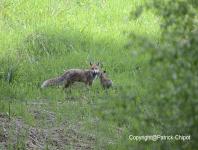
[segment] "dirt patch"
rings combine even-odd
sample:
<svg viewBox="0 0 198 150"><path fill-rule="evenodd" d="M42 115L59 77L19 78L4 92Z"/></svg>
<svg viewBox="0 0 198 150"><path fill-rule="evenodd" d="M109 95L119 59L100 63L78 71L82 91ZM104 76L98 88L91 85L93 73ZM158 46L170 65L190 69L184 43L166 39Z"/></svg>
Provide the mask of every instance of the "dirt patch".
<svg viewBox="0 0 198 150"><path fill-rule="evenodd" d="M56 118L55 114L51 112L44 111L40 111L36 110L38 111L33 111L33 114L36 120L43 120L48 122L46 123L51 123L49 127L47 128L43 128L35 126L35 127L29 125L25 123L22 119L18 118L13 118L9 119L7 115L5 114L0 113L0 149L5 149L5 150L10 148L17 149L40 150L47 149L57 149L61 150L68 149L77 149L75 150L83 149L90 150L88 149L93 149L96 141L94 136L92 135L86 135L77 130L79 128L74 126L73 126L67 122L62 123L57 126L51 122L55 122Z"/></svg>
<svg viewBox="0 0 198 150"><path fill-rule="evenodd" d="M7 129L9 122L9 121L8 117L4 114L0 113L0 150L1 148L4 149L6 144L8 140L8 133Z"/></svg>

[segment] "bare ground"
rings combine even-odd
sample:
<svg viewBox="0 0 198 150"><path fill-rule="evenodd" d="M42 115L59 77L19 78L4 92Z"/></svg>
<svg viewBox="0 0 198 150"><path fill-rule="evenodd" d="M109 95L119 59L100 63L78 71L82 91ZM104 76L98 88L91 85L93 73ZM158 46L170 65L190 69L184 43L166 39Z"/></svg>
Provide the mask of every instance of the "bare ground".
<svg viewBox="0 0 198 150"><path fill-rule="evenodd" d="M96 142L95 137L92 135L85 134L79 131L80 126L79 124L75 125L70 124L67 120L58 124L56 122L57 119L54 113L44 110L36 110L30 110L33 116L37 123L33 126L26 124L21 118L13 117L10 120L7 114L0 113L0 149L24 149L33 150L54 149L52 150L74 149L78 150L80 149L84 150L84 149L88 150L93 149ZM41 125L40 122L44 122Z"/></svg>

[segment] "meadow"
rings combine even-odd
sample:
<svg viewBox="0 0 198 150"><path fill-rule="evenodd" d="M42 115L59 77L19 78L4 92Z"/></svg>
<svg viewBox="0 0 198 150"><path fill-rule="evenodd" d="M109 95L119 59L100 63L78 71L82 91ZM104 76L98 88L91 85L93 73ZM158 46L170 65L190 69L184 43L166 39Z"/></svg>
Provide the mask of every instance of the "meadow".
<svg viewBox="0 0 198 150"><path fill-rule="evenodd" d="M145 49L144 50L136 43L129 40L132 33L146 38L157 43L161 33L160 28L160 18L154 15L152 11L144 11L140 18L135 20L131 19L131 13L139 6L144 4L145 0L101 0L97 1L91 0L2 0L0 3L0 27L1 31L0 42L0 104L1 120L7 121L1 127L8 125L9 128L4 127L7 134L1 142L0 148L17 149L97 149L146 149L160 149L160 143L131 141L128 135L144 135L161 133L162 129L157 126L155 120L151 120L153 116L157 116L152 110L154 109L148 100L150 87L153 82L149 61L151 57L151 53ZM65 69L76 68L89 68L89 61L94 62L99 62L104 66L100 69L107 71L108 75L113 81L113 87L107 91L103 90L98 79L94 82L92 87L88 90L83 84L77 84L71 87L73 92L69 93L57 87L43 89L39 88L44 80L61 75ZM148 118L148 122L153 122L148 129L142 118ZM0 136L3 136L4 130L1 130ZM9 122L6 118L3 114L9 117Z"/></svg>

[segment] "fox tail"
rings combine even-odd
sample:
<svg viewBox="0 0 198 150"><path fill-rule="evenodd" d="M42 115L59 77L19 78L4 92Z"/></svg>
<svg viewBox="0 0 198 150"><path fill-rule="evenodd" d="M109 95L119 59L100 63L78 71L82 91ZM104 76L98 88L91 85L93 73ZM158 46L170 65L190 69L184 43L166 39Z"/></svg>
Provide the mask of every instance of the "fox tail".
<svg viewBox="0 0 198 150"><path fill-rule="evenodd" d="M60 76L62 77L52 78L54 79L49 79L43 82L41 86L41 88L43 88L56 85L60 85L64 83L64 77Z"/></svg>

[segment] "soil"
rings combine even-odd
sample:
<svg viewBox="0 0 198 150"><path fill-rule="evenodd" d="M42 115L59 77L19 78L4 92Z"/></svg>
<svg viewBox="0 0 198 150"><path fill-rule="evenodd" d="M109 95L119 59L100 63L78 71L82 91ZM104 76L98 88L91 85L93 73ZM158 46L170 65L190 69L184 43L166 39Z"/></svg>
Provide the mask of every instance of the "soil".
<svg viewBox="0 0 198 150"><path fill-rule="evenodd" d="M93 149L96 142L95 136L91 135L83 134L79 129L79 125L73 125L66 121L58 124L57 119L54 113L44 110L30 110L33 116L37 123L33 126L26 124L21 118L13 117L9 119L8 115L0 112L0 149L17 149L38 150L49 149L56 150L73 149L77 150L84 149L88 150Z"/></svg>

